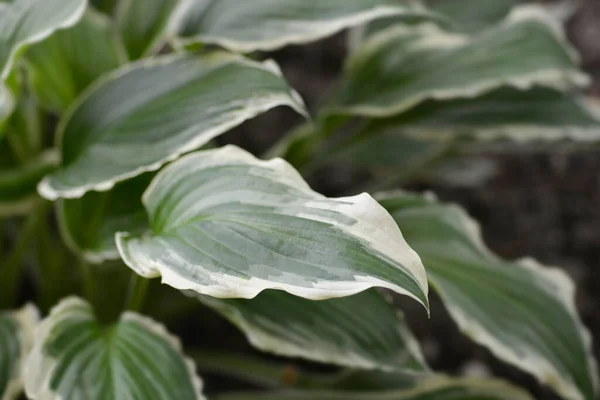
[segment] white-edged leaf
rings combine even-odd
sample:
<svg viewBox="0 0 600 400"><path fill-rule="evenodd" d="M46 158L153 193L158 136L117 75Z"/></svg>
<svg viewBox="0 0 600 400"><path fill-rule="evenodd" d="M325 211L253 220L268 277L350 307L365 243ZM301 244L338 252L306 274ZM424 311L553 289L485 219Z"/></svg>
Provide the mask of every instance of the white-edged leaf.
<svg viewBox="0 0 600 400"><path fill-rule="evenodd" d="M348 297L318 301L307 300L281 291L266 290L253 299L219 299L207 296L198 296L201 301L221 313L244 332L250 343L258 349L289 357L298 357L320 362L355 368L374 369L389 371L409 370L415 372L425 372L427 368L418 343L410 331L403 318L391 303L374 289Z"/></svg>
<svg viewBox="0 0 600 400"><path fill-rule="evenodd" d="M334 391L291 391L267 394L263 393L242 393L220 396L218 400L346 400L532 400L526 392L503 381L490 379L455 379L443 377L434 377L420 382L410 389L356 392Z"/></svg>
<svg viewBox="0 0 600 400"><path fill-rule="evenodd" d="M427 11L416 1L405 0L257 0L240 2L239 0L183 0L177 8L170 23L171 34L179 36L183 44L199 43L216 44L236 52L250 52L258 50L270 51L292 44L303 44L326 37L345 29L379 18L394 16L403 16L411 18L417 15L427 15Z"/></svg>
<svg viewBox="0 0 600 400"><path fill-rule="evenodd" d="M59 113L63 111L73 102L76 97L96 79L105 73L117 68L126 61L125 51L113 31L112 22L104 15L90 8L81 19L74 26L58 32L41 42L31 46L25 54L27 69L32 89L38 100L45 108Z"/></svg>
<svg viewBox="0 0 600 400"><path fill-rule="evenodd" d="M220 298L252 298L265 289L275 289L313 300L350 296L372 287L384 287L412 297L427 307L427 281L425 271L418 256L405 244L400 231L387 212L367 194L342 198L328 198L313 191L292 166L281 159L262 161L233 145L216 150L200 151L181 158L161 171L144 194L143 202L149 215L152 234L136 237L125 233L117 234L117 245L124 261L138 274L148 278L162 277L163 282L180 290L187 290Z"/></svg>
<svg viewBox="0 0 600 400"><path fill-rule="evenodd" d="M530 373L569 400L595 400L598 392L598 372L591 350L591 340L575 309L573 283L560 269L542 266L530 259L510 263L500 259L489 251L483 243L479 226L458 206L441 204L431 197L399 193L388 193L377 196L402 228L407 240L418 252L426 265L430 282L463 332L478 343L489 348L495 356Z"/></svg>
<svg viewBox="0 0 600 400"><path fill-rule="evenodd" d="M495 24L505 18L513 8L518 6L527 2L526 0L462 0L460 1L452 0L429 1L429 7L448 18L453 30L472 33L482 30L490 26Z"/></svg>
<svg viewBox="0 0 600 400"><path fill-rule="evenodd" d="M304 106L298 94L290 88L273 61L258 63L236 55L218 52L203 56L185 55L174 55L145 60L125 66L95 82L92 86L67 113L58 128L63 162L61 168L44 180L39 188L40 194L48 199L80 197L89 190L106 191L117 183L145 172L159 169L163 164L200 147L215 137L251 118L274 107L287 105L304 114Z"/></svg>
<svg viewBox="0 0 600 400"><path fill-rule="evenodd" d="M6 80L14 63L16 58L28 44L36 43L51 35L54 31L72 26L81 18L87 5L87 0L13 0L12 2L3 6L0 15L0 81Z"/></svg>
<svg viewBox="0 0 600 400"><path fill-rule="evenodd" d="M495 27L475 37L447 32L432 24L423 24L417 27L395 26L371 37L354 53L348 64L342 85L332 107L332 112L373 117L388 117L402 112L428 99L448 99L474 97L504 85L526 90L537 85L559 89L588 84L588 77L578 70L577 57L567 43L559 25L540 8L531 6L516 9L507 19Z"/></svg>
<svg viewBox="0 0 600 400"><path fill-rule="evenodd" d="M361 133L362 141L369 142L384 134L407 134L415 138L440 139L451 139L461 136L468 136L482 140L489 140L506 138L520 142L537 140L546 141L565 139L581 141L595 141L600 139L600 107L597 100L588 99L546 88L536 87L527 91L505 87L471 99L456 99L444 101L427 101L403 114L392 118L372 121Z"/></svg>
<svg viewBox="0 0 600 400"><path fill-rule="evenodd" d="M172 13L179 0L121 0L117 6L115 19L118 25L126 48L131 59L135 60L142 57L149 52L155 49L158 44L165 34L167 23Z"/></svg>
<svg viewBox="0 0 600 400"><path fill-rule="evenodd" d="M21 368L27 354L32 344L34 331L39 318L37 309L31 305L27 305L17 311L8 311L0 312L0 399L5 400L14 400L18 398L23 388Z"/></svg>
<svg viewBox="0 0 600 400"><path fill-rule="evenodd" d="M141 201L141 196L149 184L154 174L147 173L120 183L107 192L88 192L80 199L58 199L57 204L57 215L62 238L71 250L81 255L88 261L94 263L100 263L106 260L112 260L119 259L119 255L115 242L115 234L120 231L126 231L136 235L144 233L149 227L147 215Z"/></svg>
<svg viewBox="0 0 600 400"><path fill-rule="evenodd" d="M149 319L133 312L124 312L116 323L105 327L97 321L89 304L79 298L68 298L58 304L36 330L34 344L24 367L24 383L27 396L33 400L98 400L105 399L186 400L203 400L201 379L196 375L194 363L182 354L179 340L167 332L164 327Z"/></svg>
<svg viewBox="0 0 600 400"><path fill-rule="evenodd" d="M6 122L13 111L15 107L15 101L13 96L10 90L7 86L0 82L0 138L3 136L4 130L6 126Z"/></svg>

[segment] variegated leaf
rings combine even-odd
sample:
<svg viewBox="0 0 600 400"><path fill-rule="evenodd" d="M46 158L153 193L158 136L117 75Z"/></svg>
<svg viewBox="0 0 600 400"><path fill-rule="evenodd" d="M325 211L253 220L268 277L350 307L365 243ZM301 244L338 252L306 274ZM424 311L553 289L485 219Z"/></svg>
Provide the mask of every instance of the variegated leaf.
<svg viewBox="0 0 600 400"><path fill-rule="evenodd" d="M89 304L78 298L68 298L59 303L37 329L33 348L27 359L24 370L25 391L30 400L99 400L103 399L186 400L203 400L201 380L197 377L193 362L182 354L178 339L169 334L164 327L147 318L131 312L124 313L117 322L109 326L103 326L97 321Z"/></svg>
<svg viewBox="0 0 600 400"><path fill-rule="evenodd" d="M183 44L199 43L216 44L237 52L250 52L258 50L274 50L290 44L302 44L317 40L354 26L379 18L393 16L412 18L417 15L427 15L427 11L416 1L405 0L256 0L249 2L241 2L237 0L185 0L180 2L170 23L170 31L181 38Z"/></svg>
<svg viewBox="0 0 600 400"><path fill-rule="evenodd" d="M298 357L320 362L355 368L375 369L389 371L409 370L413 372L425 372L427 367L420 351L418 343L393 305L375 290L373 289L348 297L318 301L313 301L297 297L281 291L266 290L253 299L219 299L207 296L199 296L200 301L221 313L244 332L251 344L258 349L289 357Z"/></svg>
<svg viewBox="0 0 600 400"><path fill-rule="evenodd" d="M59 127L63 165L40 184L39 192L48 199L80 197L89 190L104 191L110 189L114 184L145 172L159 169L163 164L203 145L215 137L251 118L276 106L288 105L303 114L304 110L301 98L287 83L274 63L270 61L259 63L235 55L223 53L213 53L203 56L185 55L165 56L128 65L104 77L95 83L62 120Z"/></svg>
<svg viewBox="0 0 600 400"><path fill-rule="evenodd" d="M221 149L197 152L184 157L161 171L144 194L143 201L151 221L152 234L137 237L125 233L117 235L117 245L124 261L138 274L148 278L162 276L162 280L173 287L221 298L235 297L252 298L265 289L278 289L309 299L323 299L348 296L376 286L385 287L410 296L427 306L427 282L425 272L419 258L403 241L402 235L389 215L367 194L342 198L327 198L313 191L293 168L280 158L262 162L239 148L228 146Z"/></svg>
<svg viewBox="0 0 600 400"><path fill-rule="evenodd" d="M2 137L6 126L6 123L8 119L15 107L15 101L13 96L10 90L7 86L0 82L0 138Z"/></svg>
<svg viewBox="0 0 600 400"><path fill-rule="evenodd" d="M14 400L18 398L22 390L22 375L21 371L22 365L33 341L33 334L39 318L37 309L34 306L28 305L19 310L11 312L5 311L0 313L0 399L5 400Z"/></svg>
<svg viewBox="0 0 600 400"><path fill-rule="evenodd" d="M574 300L574 284L561 270L543 266L529 259L512 263L501 260L487 249L483 243L478 225L461 209L456 206L442 204L430 197L398 193L388 193L377 196L402 228L407 240L423 258L432 287L438 292L448 310L463 332L478 343L487 347L499 358L530 373L568 399L577 400L594 400L598 392L598 372L591 350L591 340L576 311Z"/></svg>
<svg viewBox="0 0 600 400"><path fill-rule="evenodd" d="M460 1L452 0L429 1L429 6L437 12L447 17L453 30L464 32L477 32L497 23L506 17L509 13L511 9L527 2L527 0L462 0Z"/></svg>
<svg viewBox="0 0 600 400"><path fill-rule="evenodd" d="M2 6L0 17L0 81L6 80L17 57L27 45L41 41L57 30L72 26L80 19L84 12L87 4L87 0L14 0L10 3Z"/></svg>
<svg viewBox="0 0 600 400"><path fill-rule="evenodd" d="M575 54L566 41L559 25L541 9L532 6L517 9L504 21L495 27L475 37L447 32L432 24L423 24L417 27L395 26L371 37L350 59L342 85L332 107L332 112L336 113L374 117L386 117L401 113L428 99L443 100L474 97L499 87L508 86L520 89L528 89L536 85L560 89L587 84L587 76L579 71Z"/></svg>
<svg viewBox="0 0 600 400"><path fill-rule="evenodd" d="M107 17L93 9L89 9L78 23L68 29L57 32L45 40L30 47L25 54L29 79L34 93L41 104L46 108L58 113L62 112L73 102L76 97L96 79L105 73L114 69L126 61L127 57L124 49L114 33L112 23Z"/></svg>

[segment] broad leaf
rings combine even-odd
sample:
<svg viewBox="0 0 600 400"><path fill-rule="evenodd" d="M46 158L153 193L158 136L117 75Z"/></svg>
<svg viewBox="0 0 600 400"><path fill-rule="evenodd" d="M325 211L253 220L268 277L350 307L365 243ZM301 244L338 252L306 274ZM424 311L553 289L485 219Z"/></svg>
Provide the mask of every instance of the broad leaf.
<svg viewBox="0 0 600 400"><path fill-rule="evenodd" d="M116 68L127 59L121 43L116 39L109 19L102 14L90 9L77 24L70 28L56 33L42 42L31 46L26 53L28 72L32 88L39 101L45 108L58 112L64 111L83 90L88 87L90 83L103 74Z"/></svg>
<svg viewBox="0 0 600 400"><path fill-rule="evenodd" d="M427 101L405 113L389 119L373 120L358 136L363 145L390 134L408 134L416 138L450 139L465 135L484 140L507 138L517 141L572 139L582 141L591 141L600 139L600 106L589 100L546 88L537 87L527 91L506 87L472 99L458 99L443 101ZM394 143L389 142L390 148L395 148Z"/></svg>
<svg viewBox="0 0 600 400"><path fill-rule="evenodd" d="M142 57L149 52L154 50L159 43L165 33L167 23L174 9L179 0L121 0L118 5L115 18L120 30L125 45L131 59L137 59Z"/></svg>
<svg viewBox="0 0 600 400"><path fill-rule="evenodd" d="M395 26L371 37L350 59L341 88L334 102L332 113L336 113L383 117L398 114L428 99L451 99L477 96L496 88L506 85L521 89L527 89L536 85L563 89L588 83L587 77L578 70L576 57L564 38L561 30L542 10L534 7L518 8L500 25L473 38L463 35L449 33L431 24L424 24L417 27Z"/></svg>
<svg viewBox="0 0 600 400"><path fill-rule="evenodd" d="M6 80L17 57L27 45L43 40L57 30L72 26L80 19L84 12L87 4L86 0L14 0L10 3L2 6L0 17L0 81Z"/></svg>
<svg viewBox="0 0 600 400"><path fill-rule="evenodd" d="M527 393L504 382L495 380L455 379L438 377L423 381L412 388L403 390L390 390L367 392L322 391L298 391L267 394L263 393L243 393L219 396L216 400L350 400L532 400Z"/></svg>
<svg viewBox="0 0 600 400"><path fill-rule="evenodd" d="M22 390L22 379L21 368L27 354L32 344L34 330L38 321L38 312L35 307L28 305L17 311L11 312L5 311L0 313L0 398L3 400L13 400L18 398Z"/></svg>
<svg viewBox="0 0 600 400"><path fill-rule="evenodd" d="M138 274L148 278L161 276L164 282L176 288L223 298L233 297L252 298L265 289L278 289L309 299L323 299L348 296L373 287L382 286L412 297L427 306L427 284L425 272L419 258L404 242L400 231L385 210L367 194L350 197L330 199L314 192L291 166L281 159L261 161L237 147L228 146L221 149L197 152L182 158L161 171L144 194L143 201L150 217L153 234L137 237L126 234L117 234L117 245L124 261Z"/></svg>
<svg viewBox="0 0 600 400"><path fill-rule="evenodd" d="M55 169L58 165L59 161L59 157L57 152L53 150L48 150L29 162L22 165L0 166L0 216L8 216L18 214L24 214L30 211L32 204L39 198L36 189L38 184L44 176ZM4 148L0 148L0 156L6 156Z"/></svg>
<svg viewBox="0 0 600 400"><path fill-rule="evenodd" d="M389 371L405 370L422 371L427 369L418 343L393 305L375 290L373 289L349 297L319 301L314 301L296 297L285 292L269 290L263 292L253 299L218 299L207 296L199 296L202 302L220 312L243 331L252 345L259 349L284 356L299 357L315 361L356 368L377 369Z"/></svg>
<svg viewBox="0 0 600 400"><path fill-rule="evenodd" d="M181 2L170 23L172 33L181 37L184 44L199 43L217 44L233 51L248 52L259 50L274 50L290 44L303 44L329 36L346 28L359 25L374 19L398 15L409 18L419 15L427 15L426 11L415 2L407 0L280 0L275 2L271 0L258 0L241 2L237 0L190 0Z"/></svg>
<svg viewBox="0 0 600 400"><path fill-rule="evenodd" d="M141 196L148 186L154 174L148 173L118 184L111 190L106 192L89 192L79 199L59 199L57 203L58 219L62 237L66 244L74 251L80 254L90 262L97 263L120 258L115 243L115 234L119 231L125 231L135 234L141 234L149 229L148 219L144 208L141 202Z"/></svg>
<svg viewBox="0 0 600 400"><path fill-rule="evenodd" d="M471 33L482 30L504 19L514 7L526 3L526 0L463 0L459 1L453 0L435 0L429 2L430 7L437 12L447 17L451 24L452 29L458 31Z"/></svg>
<svg viewBox="0 0 600 400"><path fill-rule="evenodd" d="M288 85L275 64L271 62L259 63L234 55L223 53L214 53L204 56L166 56L129 65L97 81L72 111L61 121L59 129L63 166L43 181L39 188L40 193L48 199L80 197L89 190L104 191L110 189L114 184L145 172L159 169L163 164L203 145L215 137L251 118L276 106L287 105L301 112L304 110L301 99Z"/></svg>
<svg viewBox="0 0 600 400"><path fill-rule="evenodd" d="M24 370L25 392L30 399L93 400L107 399L190 400L204 399L201 393L203 383L196 375L194 363L182 355L179 341L167 332L164 327L147 318L131 312L124 313L117 322L109 326L102 326L96 319L90 306L79 298L69 298L59 303L42 323L36 332L33 348L27 359Z"/></svg>
<svg viewBox="0 0 600 400"><path fill-rule="evenodd" d="M389 210L402 228L407 240L423 258L431 283L462 331L476 342L489 348L497 357L530 373L568 399L595 400L598 388L597 368L591 352L590 336L577 315L574 300L574 285L561 270L542 266L530 259L511 263L499 259L484 246L478 226L463 210L455 206L441 204L431 198L399 193L378 195L383 205Z"/></svg>

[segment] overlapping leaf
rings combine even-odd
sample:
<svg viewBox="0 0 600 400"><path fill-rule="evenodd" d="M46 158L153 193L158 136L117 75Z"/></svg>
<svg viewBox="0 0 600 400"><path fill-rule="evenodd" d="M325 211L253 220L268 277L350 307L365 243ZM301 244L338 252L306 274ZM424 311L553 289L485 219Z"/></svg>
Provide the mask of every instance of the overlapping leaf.
<svg viewBox="0 0 600 400"><path fill-rule="evenodd" d="M189 400L205 399L202 395L202 381L197 377L192 361L183 356L179 342L160 325L149 319L131 312L124 313L116 323L107 327L100 325L93 314L90 306L81 299L69 298L61 302L42 323L36 332L33 348L27 359L24 370L25 393L31 400L52 399L72 400L129 399L170 400L174 399Z"/></svg>
<svg viewBox="0 0 600 400"><path fill-rule="evenodd" d="M0 398L3 400L13 400L19 397L22 389L22 379L21 368L27 354L32 344L33 338L33 333L38 320L38 313L35 307L28 305L18 311L12 312L4 312L0 313Z"/></svg>
<svg viewBox="0 0 600 400"><path fill-rule="evenodd" d="M199 296L202 302L220 312L243 331L252 345L259 349L284 356L299 357L315 361L356 368L376 369L390 371L407 370L423 372L427 368L420 351L418 343L392 304L374 289L348 297L319 301L306 300L280 291L268 290L263 292L253 299L218 299L207 296Z"/></svg>
<svg viewBox="0 0 600 400"><path fill-rule="evenodd" d="M39 187L40 194L50 199L80 197L86 192L92 190L104 191L110 189L114 184L145 172L159 169L163 164L199 147L242 122L276 106L287 105L304 113L301 99L289 86L274 63L268 61L264 63L253 62L240 56L223 53L213 53L205 56L166 56L129 65L98 81L62 121L59 128L63 164L60 169L45 179Z"/></svg>
<svg viewBox="0 0 600 400"><path fill-rule="evenodd" d="M424 24L417 27L395 26L371 37L350 59L342 86L334 102L333 112L354 115L385 117L398 114L428 99L445 99L473 97L503 86L527 89L537 85L559 89L563 89L588 83L587 77L578 70L576 57L564 39L561 29L540 9L534 7L518 8L501 24L473 38L447 32L431 24Z"/></svg>
<svg viewBox="0 0 600 400"><path fill-rule="evenodd" d="M379 285L410 296L427 306L427 285L425 272L419 258L404 242L402 235L389 215L367 194L350 197L331 199L314 192L291 166L281 159L261 161L239 148L228 146L218 150L202 151L183 157L159 173L143 196L143 201L150 217L153 234L139 237L121 233L117 237L117 244L123 260L137 273L148 278L162 276L163 282L182 290L188 290L221 298L231 297L252 298L265 289L278 289L309 299L323 299L348 296Z"/></svg>
<svg viewBox="0 0 600 400"><path fill-rule="evenodd" d="M241 2L237 0L188 0L180 2L171 21L171 32L181 37L183 43L202 43L217 44L233 51L248 52L259 50L274 50L290 44L299 44L311 42L351 27L382 17L399 16L411 18L417 15L427 15L427 13L417 2L409 0L280 0L255 0L251 2Z"/></svg>
<svg viewBox="0 0 600 400"><path fill-rule="evenodd" d="M99 263L105 260L119 259L119 255L115 242L115 234L119 231L126 231L136 235L144 233L149 227L147 215L141 202L141 197L153 176L151 172L117 184L112 190L105 192L89 192L80 199L60 199L57 203L59 225L63 239L71 249L80 254L90 262Z"/></svg>
<svg viewBox="0 0 600 400"><path fill-rule="evenodd" d="M40 103L45 107L56 112L63 112L83 90L92 82L103 74L116 68L126 60L125 50L115 36L109 19L102 14L90 9L85 14L80 21L71 28L57 32L45 40L30 47L26 53L28 69L28 75L31 80L31 86Z"/></svg>
<svg viewBox="0 0 600 400"><path fill-rule="evenodd" d="M75 24L80 19L84 12L87 4L86 0L15 0L8 4L3 6L0 15L0 80L4 81L7 77L17 56L29 44L41 41L50 35L56 30L66 28Z"/></svg>
<svg viewBox="0 0 600 400"><path fill-rule="evenodd" d="M178 0L123 0L119 2L115 17L121 33L124 42L131 59L137 59L152 51L162 38L165 32L167 23L175 7L178 3Z"/></svg>
<svg viewBox="0 0 600 400"><path fill-rule="evenodd" d="M442 0L440 1L433 1L428 5L435 11L447 17L453 30L473 33L484 29L504 19L509 13L511 9L527 2L524 0L463 0L459 2L454 0Z"/></svg>
<svg viewBox="0 0 600 400"><path fill-rule="evenodd" d="M478 343L488 347L497 357L530 373L568 399L595 400L598 389L597 368L591 352L590 336L577 315L574 300L574 285L561 270L542 266L529 259L511 263L501 260L490 252L483 243L478 226L464 211L455 206L441 204L431 198L399 193L378 195L383 205L389 210L403 231L409 244L417 250L426 266L431 284L440 295L445 305L463 332Z"/></svg>

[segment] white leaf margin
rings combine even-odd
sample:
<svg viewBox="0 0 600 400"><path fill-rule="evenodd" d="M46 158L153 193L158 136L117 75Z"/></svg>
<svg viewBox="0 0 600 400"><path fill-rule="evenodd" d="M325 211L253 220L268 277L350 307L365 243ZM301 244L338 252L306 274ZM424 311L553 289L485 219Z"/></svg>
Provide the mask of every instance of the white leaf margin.
<svg viewBox="0 0 600 400"><path fill-rule="evenodd" d="M421 12L426 16L428 11L417 3L410 5L397 6L385 5L376 6L370 9L357 12L328 21L304 21L303 24L312 25L312 29L305 34L285 35L270 40L252 41L244 41L217 36L203 35L198 35L188 38L178 37L178 28L187 11L195 5L194 0L182 0L173 12L167 27L167 33L171 41L178 47L186 46L196 43L205 43L218 45L233 52L244 53L250 53L256 51L274 51L290 45L299 45L312 42L335 34L345 29L360 25L381 18L398 16Z"/></svg>
<svg viewBox="0 0 600 400"><path fill-rule="evenodd" d="M51 309L50 313L38 326L35 332L33 347L28 356L23 369L25 392L28 397L35 400L63 400L61 396L50 389L49 385L56 366L55 360L51 357L44 353L44 346L54 326L64 320L72 318L78 314L84 314L85 318L93 316L93 311L88 303L79 297L72 296L64 299ZM180 339L168 332L165 326L149 318L130 311L125 311L116 323L123 321L133 321L138 323L167 342L176 352L180 354L189 372L189 378L193 385L197 400L206 400L202 393L203 387L203 382L196 372L196 367L194 361L183 353Z"/></svg>
<svg viewBox="0 0 600 400"><path fill-rule="evenodd" d="M289 95L283 95L272 96L269 102L265 102L259 107L246 107L238 117L211 129L197 134L193 139L186 142L168 156L148 165L137 168L130 172L119 174L113 178L97 183L82 185L74 189L62 190L55 190L51 185L49 176L45 177L38 185L38 193L47 200L54 201L60 198L74 199L80 198L89 191L97 191L102 192L111 190L116 184L144 173L158 170L164 165L180 158L183 154L196 150L214 138L271 109L281 106L288 106L306 118L310 117L302 97L295 89L289 86ZM89 86L67 110L57 126L56 146L62 148L63 135L67 125L81 105L106 83L117 79L135 70L140 69L166 65L176 61L185 56L178 54L174 54L160 57L143 59L126 65L102 76ZM203 57L216 63L238 62L245 65L263 70L285 80L284 76L278 64L271 59L261 62L254 61L240 55L223 52L216 52Z"/></svg>
<svg viewBox="0 0 600 400"><path fill-rule="evenodd" d="M563 397L574 400L586 400L582 395L574 383L564 380L560 372L545 360L530 354L526 354L522 357L515 356L513 349L496 339L493 333L488 332L481 324L462 311L461 307L455 307L441 288L431 284L442 299L444 306L456 321L460 331L475 342L489 349L494 356L530 373L542 383L557 390ZM560 300L573 317L573 321L581 335L582 342L587 355L588 369L592 377L594 387L597 393L600 383L598 375L598 366L594 358L591 333L581 320L578 313L575 302L576 287L572 280L561 268L544 266L530 256L517 260L514 264L533 273L546 282L538 287L545 290L552 296ZM484 243L480 225L460 205L444 203L444 207L448 207L459 215L463 227L469 238L482 253L493 259L499 259ZM382 199L410 194L402 190L378 193L377 198ZM440 204L435 194L431 192L425 192L424 197L429 203Z"/></svg>
<svg viewBox="0 0 600 400"><path fill-rule="evenodd" d="M591 83L591 78L583 72L579 71L568 72L558 69L550 68L545 70L513 77L508 79L492 79L458 89L434 89L413 96L399 103L394 104L388 107L376 107L364 105L350 106L333 106L331 111L335 114L356 114L371 117L389 117L405 111L429 99L434 100L448 100L456 98L474 98L501 86L507 86L522 90L529 90L536 86L548 87L560 91L564 91L577 87L585 87ZM411 48L415 49L440 48L450 49L461 46L473 40L470 35L447 32L433 23L425 23L415 27L400 25L394 25L369 37L362 47L362 51L369 53L374 48L394 37L414 34L415 30L419 30L423 33L421 40L411 43ZM542 6L532 4L515 7L511 13L495 27L508 27L528 20L537 21L544 24L569 55L574 65L578 65L581 61L578 53L568 41L564 31L559 22ZM351 59L347 67L352 69L353 60Z"/></svg>
<svg viewBox="0 0 600 400"><path fill-rule="evenodd" d="M26 46L32 44L42 41L51 35L57 30L66 29L75 25L83 16L88 6L88 0L82 0L80 6L73 13L70 18L66 20L54 27L38 32L38 33L16 43L15 44L10 52L3 68L0 72L0 81L5 81L7 78L15 62L17 54ZM5 4L4 11L8 10L11 6Z"/></svg>
<svg viewBox="0 0 600 400"><path fill-rule="evenodd" d="M0 138L3 134L4 125L7 121L9 117L13 112L16 105L15 100L10 89L5 85L0 81Z"/></svg>
<svg viewBox="0 0 600 400"><path fill-rule="evenodd" d="M149 199L163 178L173 170L178 170L197 158L211 157L210 161L205 161L205 166L212 166L240 162L245 163L252 167L271 169L279 173L281 183L292 186L312 196L315 200L307 203L308 207L325 210L333 210L332 201L340 204L335 210L356 219L356 224L345 228L336 221L320 215L302 214L307 218L331 224L351 236L362 240L374 250L387 255L408 268L426 298L428 294L428 285L425 269L418 254L406 243L398 226L390 214L375 200L369 194L364 193L354 196L331 199L314 192L295 169L283 159L277 157L267 161L258 159L249 153L235 146L228 145L218 149L194 152L184 156L159 172L142 196L142 202L147 210ZM410 297L429 308L426 304L405 289L380 279L367 276L355 276L355 281L314 283L310 288L274 282L259 278L244 279L230 275L210 276L217 283L209 286L185 279L170 270L169 266L148 257L144 251L136 251L125 241L131 237L127 232L117 232L115 236L117 247L123 261L140 276L151 279L161 277L162 282L178 290L194 292L220 298L241 298L250 299L267 289L279 290L311 300L321 300L349 296L374 287L382 287ZM184 262L173 251L170 255L177 261Z"/></svg>

